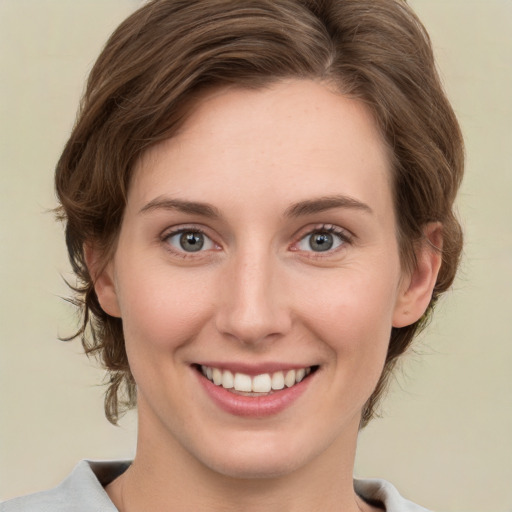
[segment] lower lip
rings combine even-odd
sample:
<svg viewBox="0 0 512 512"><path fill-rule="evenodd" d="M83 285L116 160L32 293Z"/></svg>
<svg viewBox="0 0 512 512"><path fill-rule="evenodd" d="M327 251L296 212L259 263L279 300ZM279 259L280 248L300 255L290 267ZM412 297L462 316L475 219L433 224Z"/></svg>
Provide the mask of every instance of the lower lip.
<svg viewBox="0 0 512 512"><path fill-rule="evenodd" d="M238 395L229 391L222 387L214 384L200 373L194 370L201 384L214 403L223 410L233 415L244 417L266 417L278 414L293 404L306 390L314 374L312 374L297 384L289 388L285 388L266 395L252 397L248 396Z"/></svg>

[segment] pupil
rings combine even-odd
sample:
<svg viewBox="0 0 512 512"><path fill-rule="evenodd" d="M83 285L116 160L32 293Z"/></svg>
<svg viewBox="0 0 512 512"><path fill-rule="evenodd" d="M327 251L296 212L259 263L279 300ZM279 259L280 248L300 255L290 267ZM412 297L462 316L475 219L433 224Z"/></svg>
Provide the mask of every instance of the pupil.
<svg viewBox="0 0 512 512"><path fill-rule="evenodd" d="M332 248L333 244L333 238L331 234L325 233L317 233L312 236L310 240L310 247L315 251L326 251Z"/></svg>
<svg viewBox="0 0 512 512"><path fill-rule="evenodd" d="M181 235L180 240L180 244L183 249L188 252L194 252L199 251L203 247L204 243L204 238L201 233L191 232L186 232Z"/></svg>

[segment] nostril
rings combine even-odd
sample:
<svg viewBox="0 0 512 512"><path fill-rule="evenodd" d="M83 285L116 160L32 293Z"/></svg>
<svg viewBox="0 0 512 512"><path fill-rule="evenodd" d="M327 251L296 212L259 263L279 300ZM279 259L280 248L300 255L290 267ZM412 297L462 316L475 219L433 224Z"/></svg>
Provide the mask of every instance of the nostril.
<svg viewBox="0 0 512 512"><path fill-rule="evenodd" d="M281 292L276 280L272 280L269 271L263 268L258 272L254 269L247 273L236 273L227 278L223 285L215 313L215 324L218 331L224 335L246 345L259 343L273 340L277 337L289 332L292 323L290 313L286 302L282 302L279 296Z"/></svg>

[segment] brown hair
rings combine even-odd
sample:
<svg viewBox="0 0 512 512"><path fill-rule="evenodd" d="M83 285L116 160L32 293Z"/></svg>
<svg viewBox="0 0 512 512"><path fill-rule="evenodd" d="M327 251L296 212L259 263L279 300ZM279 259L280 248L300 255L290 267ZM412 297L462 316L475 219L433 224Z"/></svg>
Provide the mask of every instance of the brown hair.
<svg viewBox="0 0 512 512"><path fill-rule="evenodd" d="M111 377L104 402L107 418L115 424L124 409L135 406L136 392L126 353L121 319L111 317L101 309L84 258L84 243L92 243L102 251L105 264L112 255L120 228L134 164L148 147L174 134L202 90L225 84L256 88L290 77L330 81L343 93L365 102L373 113L393 156L393 181L399 246L404 267L414 266L415 245L422 239L422 228L431 220L443 223L443 261L430 304L423 318L412 325L392 330L384 371L377 387L363 410L362 426L370 420L398 357L407 349L417 331L423 327L439 295L447 289L454 279L462 246L462 232L453 212L453 204L463 173L463 143L458 123L442 88L436 69L429 37L419 20L403 0L152 0L135 12L113 33L91 71L75 126L56 168L56 187L60 205L57 215L66 222L66 241L72 266L78 278L75 301L83 313L79 335L88 354L97 354Z"/></svg>

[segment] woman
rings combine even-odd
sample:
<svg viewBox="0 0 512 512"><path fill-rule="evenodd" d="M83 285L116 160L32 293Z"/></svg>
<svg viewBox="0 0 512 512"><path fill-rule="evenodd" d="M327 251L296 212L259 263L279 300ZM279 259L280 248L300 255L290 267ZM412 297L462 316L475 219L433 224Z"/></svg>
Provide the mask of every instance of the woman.
<svg viewBox="0 0 512 512"><path fill-rule="evenodd" d="M451 208L462 177L463 155L460 130L437 77L427 34L402 0L275 1L193 1L157 0L148 3L126 20L111 37L92 71L77 123L57 166L56 181L71 262L83 286L76 291L83 307L82 339L87 352L99 355L111 377L105 403L107 418L115 423L123 410L137 404L139 423L137 455L132 463L81 463L58 489L1 504L0 510L139 510L365 510L421 511L384 481L352 481L357 432L370 421L395 363L424 323L437 298L453 281L461 248L461 232Z"/></svg>

